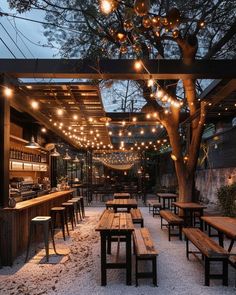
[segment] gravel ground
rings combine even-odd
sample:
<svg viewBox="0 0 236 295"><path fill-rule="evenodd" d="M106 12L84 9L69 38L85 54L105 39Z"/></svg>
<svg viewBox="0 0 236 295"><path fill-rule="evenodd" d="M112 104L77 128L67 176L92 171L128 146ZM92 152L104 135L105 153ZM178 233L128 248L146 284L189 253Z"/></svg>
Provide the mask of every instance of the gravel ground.
<svg viewBox="0 0 236 295"><path fill-rule="evenodd" d="M150 280L140 280L140 286L135 288L133 275L133 286L125 286L125 270L108 270L108 284L105 288L100 286L100 242L99 234L93 230L96 225L103 208L93 208L91 207L86 209L86 219L71 233L71 237L64 242L59 232L56 237L57 250L62 256L55 256L51 250L50 263L45 263L44 250L38 249L37 255L33 256L33 250L31 258L28 263L24 265L24 256L18 258L16 262L12 268L6 267L0 270L0 295L16 295L20 294L29 295L37 295L42 294L53 295L57 294L64 295L74 295L78 294L82 295L93 294L136 294L140 295L145 294L186 294L190 295L207 294L232 294L236 293L234 286L236 278L236 271L229 266L229 287L222 287L220 281L211 281L211 287L204 287L204 270L203 265L192 255L189 262L185 255L185 243L173 237L171 242L168 242L167 230L160 231L160 221L159 217L153 218L148 212L147 208L141 208L144 218L145 226L149 228L157 249L160 253L158 259L158 288L153 287ZM111 259L115 258L116 248L115 242L112 248L112 254ZM124 256L124 250L122 245L120 252L120 257Z"/></svg>

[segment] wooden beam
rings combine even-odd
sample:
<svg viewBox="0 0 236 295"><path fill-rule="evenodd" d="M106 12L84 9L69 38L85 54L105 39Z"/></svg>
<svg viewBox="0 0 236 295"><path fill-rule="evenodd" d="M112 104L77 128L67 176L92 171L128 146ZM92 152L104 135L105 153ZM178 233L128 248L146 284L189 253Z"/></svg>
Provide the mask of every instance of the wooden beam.
<svg viewBox="0 0 236 295"><path fill-rule="evenodd" d="M150 74L143 68L139 71L134 70L134 60L120 59L122 60L101 60L96 62L91 60L71 59L0 59L1 68L1 72L19 78L77 78L100 79L115 79L124 80L128 79L137 80L141 79L144 80L150 78ZM236 78L236 60L196 60L192 65L186 65L180 60L144 60L143 62L145 66L152 75L153 79L194 79L198 78L207 79L218 79L223 78L225 79Z"/></svg>
<svg viewBox="0 0 236 295"><path fill-rule="evenodd" d="M0 207L8 207L9 197L9 159L10 139L10 107L9 98L5 97L3 93L3 87L2 87L0 89L0 177ZM4 84L4 78L1 78L0 85L3 86Z"/></svg>

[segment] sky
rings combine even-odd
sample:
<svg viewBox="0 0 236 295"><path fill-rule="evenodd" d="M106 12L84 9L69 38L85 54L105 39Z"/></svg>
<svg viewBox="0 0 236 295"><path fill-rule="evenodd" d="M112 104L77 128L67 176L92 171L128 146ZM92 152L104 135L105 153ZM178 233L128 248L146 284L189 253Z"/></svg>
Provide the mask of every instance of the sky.
<svg viewBox="0 0 236 295"><path fill-rule="evenodd" d="M57 52L57 50L49 48L43 48L37 44L47 44L47 40L43 34L43 25L23 20L16 19L9 17L2 16L0 19L0 58L14 58L13 54L18 58L52 58ZM33 19L42 21L44 16L44 12L35 11L32 11L19 15L19 16ZM16 13L16 11L10 10L8 5L7 0L0 0L0 6L1 12ZM2 40L5 42L6 46L3 44ZM10 51L5 47L9 47Z"/></svg>

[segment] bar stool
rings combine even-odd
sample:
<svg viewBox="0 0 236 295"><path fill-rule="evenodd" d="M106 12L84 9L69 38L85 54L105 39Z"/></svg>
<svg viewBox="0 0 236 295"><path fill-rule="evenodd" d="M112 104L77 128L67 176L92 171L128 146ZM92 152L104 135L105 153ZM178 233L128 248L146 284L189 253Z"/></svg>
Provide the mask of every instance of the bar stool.
<svg viewBox="0 0 236 295"><path fill-rule="evenodd" d="M82 220L81 212L80 203L80 199L78 198L73 198L67 201L68 202L74 204L74 208L76 217L77 225L79 222L78 213L80 216L80 220Z"/></svg>
<svg viewBox="0 0 236 295"><path fill-rule="evenodd" d="M25 264L27 262L29 253L30 246L33 233L33 231L36 232L36 228L38 225L43 226L44 241L46 254L46 259L48 263L49 257L49 229L51 233L51 234L54 251L57 254L56 250L55 245L52 227L52 220L50 216L38 216L32 219L31 218L30 227L30 231L28 239L27 251L25 260Z"/></svg>
<svg viewBox="0 0 236 295"><path fill-rule="evenodd" d="M84 197L73 197L72 200L77 200L78 208L81 221L84 216L83 215L83 199L82 198Z"/></svg>
<svg viewBox="0 0 236 295"><path fill-rule="evenodd" d="M67 203L69 203L73 204L74 208L74 213L76 218L76 222L78 225L79 221L78 212L79 212L78 205L78 201L76 200L71 200L73 199L67 201Z"/></svg>
<svg viewBox="0 0 236 295"><path fill-rule="evenodd" d="M69 236L68 222L67 221L66 208L64 207L54 207L50 209L50 214L52 218L52 222L53 234L56 226L56 222L57 216L58 214L60 218L60 226L62 230L64 242L66 240L65 237L65 226L66 224L66 228L68 236Z"/></svg>
<svg viewBox="0 0 236 295"><path fill-rule="evenodd" d="M63 207L65 207L66 211L66 218L70 217L69 218L72 228L72 230L74 230L74 226L76 226L75 215L74 205L73 203L65 202L60 205Z"/></svg>
<svg viewBox="0 0 236 295"><path fill-rule="evenodd" d="M84 197L82 196L78 196L74 198L80 198L80 204L82 213L82 217L85 218L85 212L84 201ZM73 197L72 199L74 199Z"/></svg>

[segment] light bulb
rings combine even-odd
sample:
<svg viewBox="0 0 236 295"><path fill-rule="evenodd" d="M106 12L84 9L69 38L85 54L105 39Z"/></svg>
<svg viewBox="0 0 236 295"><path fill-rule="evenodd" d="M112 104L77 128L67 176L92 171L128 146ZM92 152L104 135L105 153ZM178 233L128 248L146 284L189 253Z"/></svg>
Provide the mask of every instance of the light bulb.
<svg viewBox="0 0 236 295"><path fill-rule="evenodd" d="M31 103L31 107L34 109L38 109L39 107L39 103L36 101L32 101Z"/></svg>
<svg viewBox="0 0 236 295"><path fill-rule="evenodd" d="M13 92L13 90L11 88L7 87L5 87L4 92L5 96L7 97L11 97Z"/></svg>
<svg viewBox="0 0 236 295"><path fill-rule="evenodd" d="M142 66L142 62L140 60L136 60L134 64L134 68L138 71L141 70Z"/></svg>
<svg viewBox="0 0 236 295"><path fill-rule="evenodd" d="M107 15L111 13L115 10L116 10L117 6L118 6L118 2L115 0L100 0L100 11L105 14Z"/></svg>

